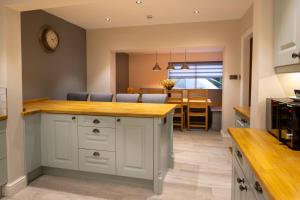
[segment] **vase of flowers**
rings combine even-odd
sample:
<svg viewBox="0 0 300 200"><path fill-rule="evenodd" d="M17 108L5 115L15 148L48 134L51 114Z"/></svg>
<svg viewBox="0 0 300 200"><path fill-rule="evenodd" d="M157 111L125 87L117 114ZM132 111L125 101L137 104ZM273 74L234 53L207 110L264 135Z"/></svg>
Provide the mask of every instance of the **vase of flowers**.
<svg viewBox="0 0 300 200"><path fill-rule="evenodd" d="M167 90L170 90L175 86L176 82L175 80L165 79L166 80L162 80L161 83L163 87Z"/></svg>

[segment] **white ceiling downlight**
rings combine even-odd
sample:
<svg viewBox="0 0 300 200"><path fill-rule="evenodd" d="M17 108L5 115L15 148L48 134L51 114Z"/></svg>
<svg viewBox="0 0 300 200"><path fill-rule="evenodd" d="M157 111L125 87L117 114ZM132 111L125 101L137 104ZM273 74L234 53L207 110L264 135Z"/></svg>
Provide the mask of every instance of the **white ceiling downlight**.
<svg viewBox="0 0 300 200"><path fill-rule="evenodd" d="M141 0L137 0L136 3L137 4L142 4L144 2Z"/></svg>

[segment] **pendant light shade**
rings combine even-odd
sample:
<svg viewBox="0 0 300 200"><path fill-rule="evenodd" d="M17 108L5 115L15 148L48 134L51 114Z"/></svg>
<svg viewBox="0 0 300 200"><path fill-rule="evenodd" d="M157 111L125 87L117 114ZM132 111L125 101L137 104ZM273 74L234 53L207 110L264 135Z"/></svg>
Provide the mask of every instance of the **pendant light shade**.
<svg viewBox="0 0 300 200"><path fill-rule="evenodd" d="M174 70L175 68L173 63L172 62L172 55L170 50L170 55L169 64L168 62L167 70Z"/></svg>
<svg viewBox="0 0 300 200"><path fill-rule="evenodd" d="M186 63L187 59L186 60L187 53L185 48L185 61L182 66L181 69L184 70L188 70L189 68L188 64Z"/></svg>
<svg viewBox="0 0 300 200"><path fill-rule="evenodd" d="M151 69L154 71L161 71L161 69L158 63L158 59L157 61L158 57L158 53L156 51L156 62L153 68Z"/></svg>

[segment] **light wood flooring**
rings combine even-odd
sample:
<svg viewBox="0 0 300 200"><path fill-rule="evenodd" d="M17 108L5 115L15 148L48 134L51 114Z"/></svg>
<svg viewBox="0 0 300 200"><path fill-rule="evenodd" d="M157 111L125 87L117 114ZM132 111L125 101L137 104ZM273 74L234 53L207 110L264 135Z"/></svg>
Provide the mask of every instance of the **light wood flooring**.
<svg viewBox="0 0 300 200"><path fill-rule="evenodd" d="M165 180L163 195L155 195L150 189L123 184L119 184L103 182L97 182L89 180L82 180L70 178L49 176L43 176L34 181L26 188L11 198L5 198L5 200L102 200L106 199L117 200L229 200L231 189L231 166L232 168L231 156L228 149L228 139L223 139L219 133L215 132L193 131L185 132L175 131L174 136L175 165L174 169L170 170Z"/></svg>

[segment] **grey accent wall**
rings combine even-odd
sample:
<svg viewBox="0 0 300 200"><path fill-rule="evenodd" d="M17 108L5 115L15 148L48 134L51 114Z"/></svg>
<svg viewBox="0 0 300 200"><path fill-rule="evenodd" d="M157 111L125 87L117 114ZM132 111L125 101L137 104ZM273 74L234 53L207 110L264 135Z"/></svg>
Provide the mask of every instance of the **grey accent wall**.
<svg viewBox="0 0 300 200"><path fill-rule="evenodd" d="M129 55L126 53L116 53L116 93L127 93L127 90L129 86Z"/></svg>
<svg viewBox="0 0 300 200"><path fill-rule="evenodd" d="M77 91L86 91L86 72L86 30L79 27L41 10L21 12L22 55L22 67L23 89L23 98L28 99L46 97L53 99L65 99L68 92ZM50 54L45 52L40 45L39 40L39 34L40 28L44 25L48 25L54 28L59 35L60 39L60 44L56 51Z"/></svg>

